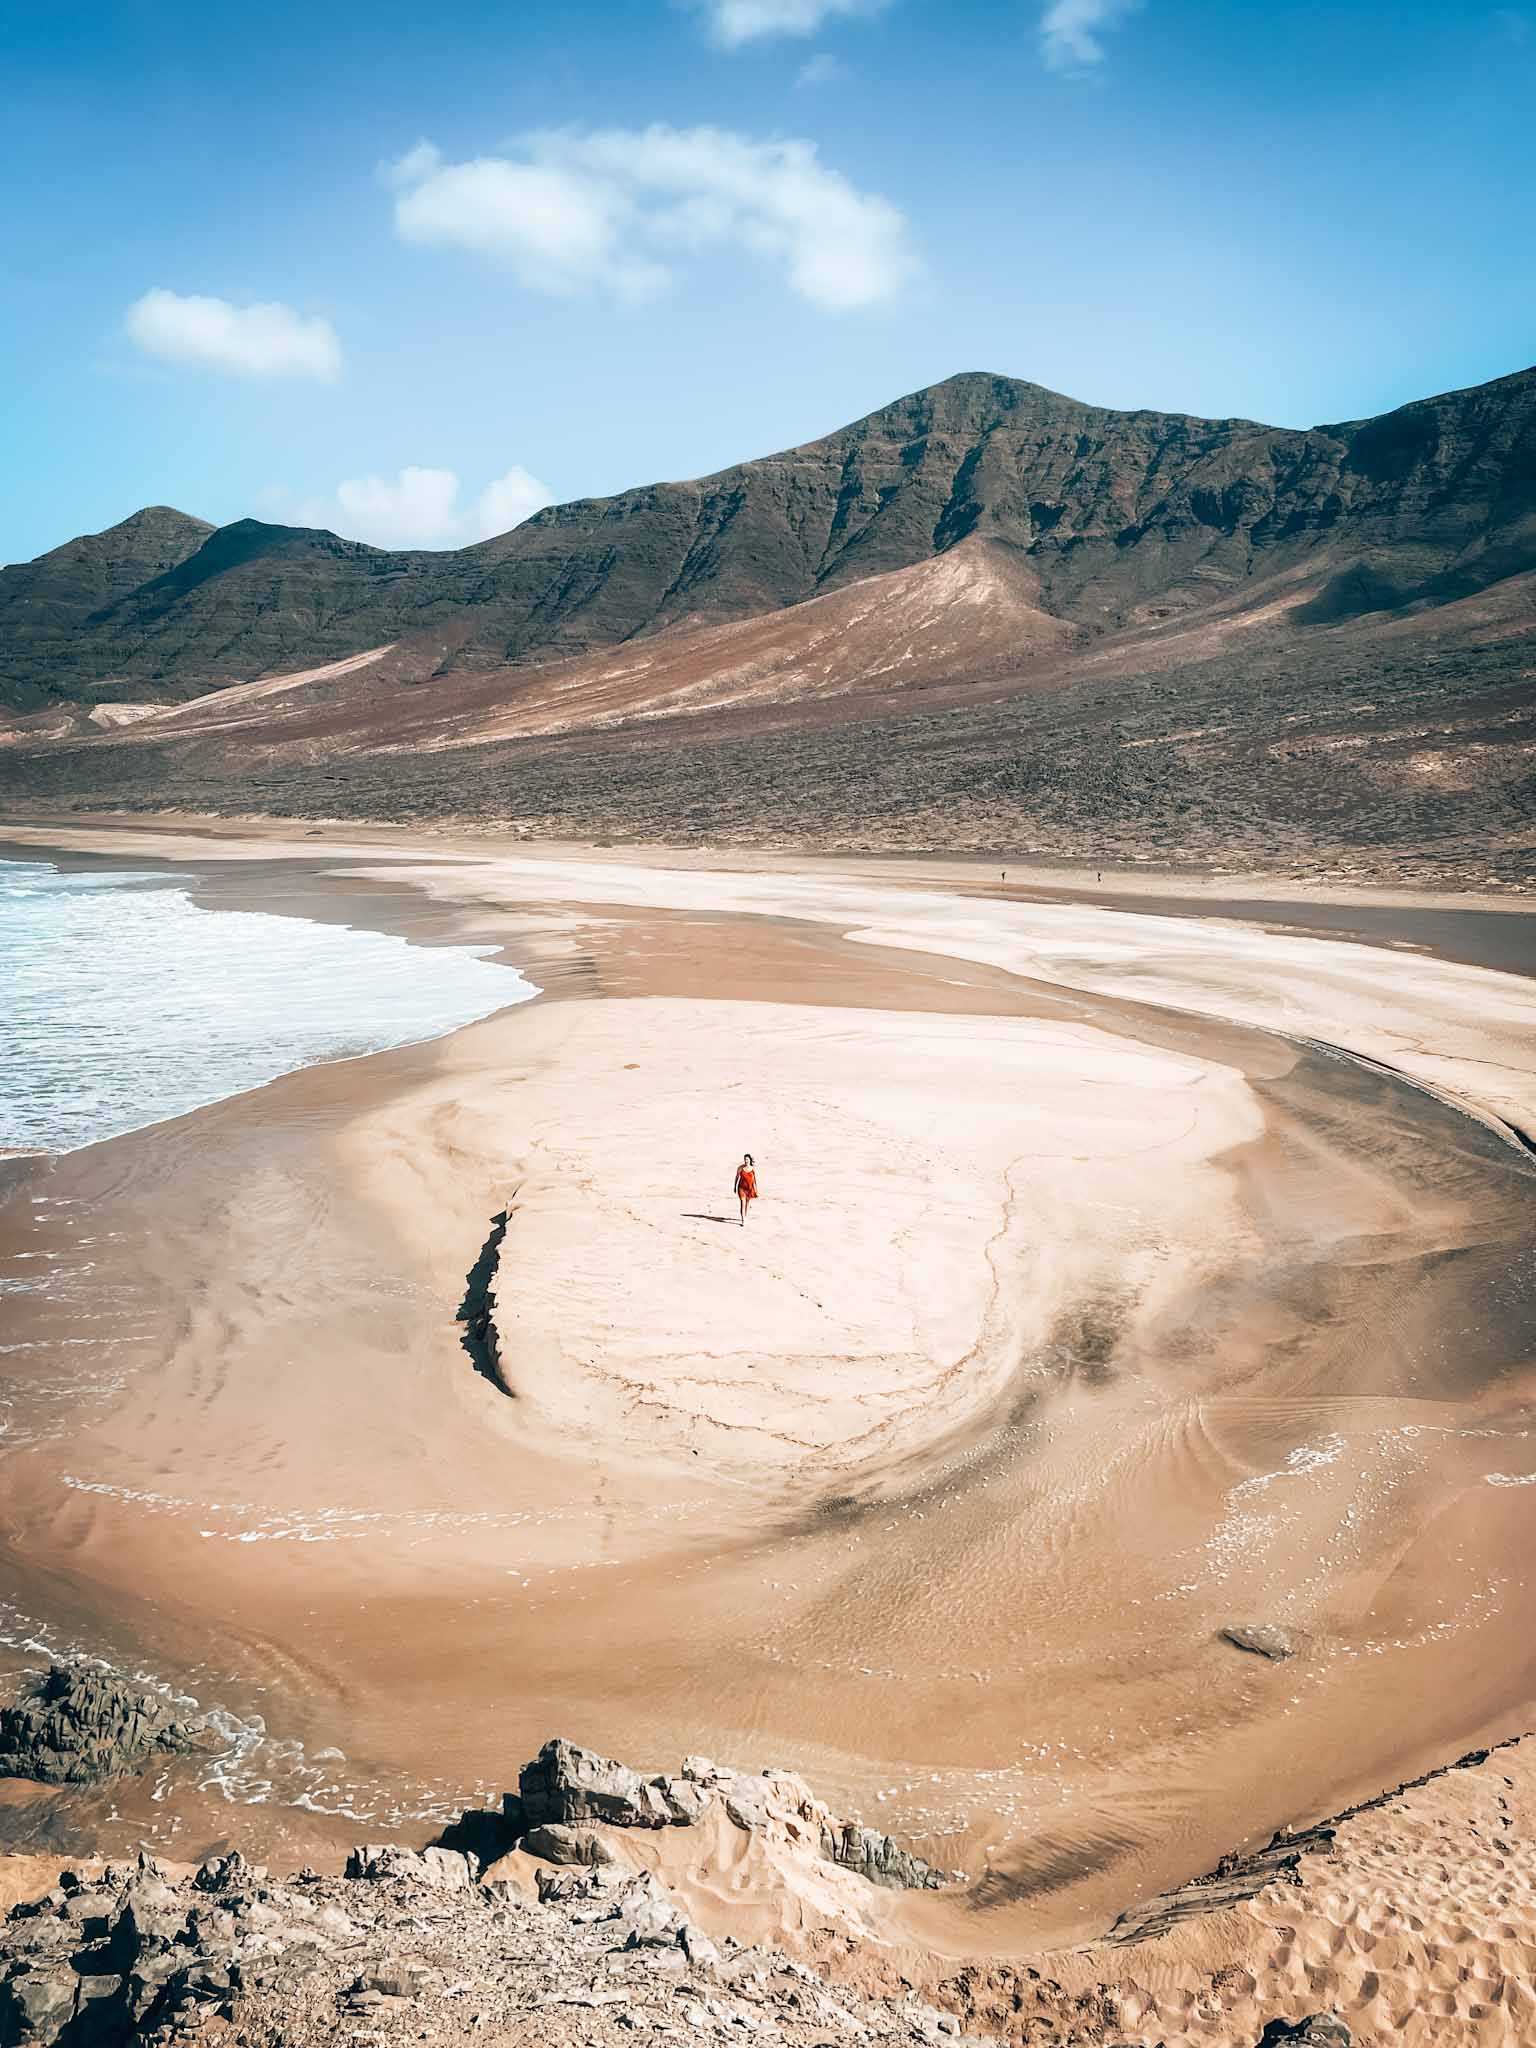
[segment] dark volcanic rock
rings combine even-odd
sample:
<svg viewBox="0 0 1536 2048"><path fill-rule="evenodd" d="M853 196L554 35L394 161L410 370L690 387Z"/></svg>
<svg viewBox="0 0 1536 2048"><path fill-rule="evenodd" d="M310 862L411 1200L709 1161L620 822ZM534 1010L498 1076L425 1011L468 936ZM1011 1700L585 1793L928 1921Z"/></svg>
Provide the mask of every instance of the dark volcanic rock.
<svg viewBox="0 0 1536 2048"><path fill-rule="evenodd" d="M525 1829L520 1799L508 1793L502 1808L467 1808L459 1818L444 1829L434 1846L463 1853L481 1871L512 1849Z"/></svg>
<svg viewBox="0 0 1536 2048"><path fill-rule="evenodd" d="M1273 1625L1259 1624L1250 1626L1231 1625L1219 1630L1220 1638L1232 1647L1271 1661L1283 1661L1294 1655L1296 1650L1296 1640L1285 1630Z"/></svg>
<svg viewBox="0 0 1536 2048"><path fill-rule="evenodd" d="M243 520L215 532L161 508L0 573L0 702L27 709L52 699L179 697L228 682L313 666L412 636L426 636L427 665L485 667L609 646L681 620L722 621L774 610L882 571L909 567L976 535L1012 550L1038 583L1042 609L1092 630L1162 621L1221 600L1258 575L1305 563L1316 584L1315 623L1448 601L1536 565L1536 373L1422 401L1379 419L1292 431L1253 423L1091 407L1024 381L971 372L913 394L819 440L694 481L660 484L544 510L510 533L453 553L388 553L323 532Z"/></svg>
<svg viewBox="0 0 1536 2048"><path fill-rule="evenodd" d="M824 1826L821 1835L822 1855L879 1885L899 1889L939 1889L946 1881L944 1875L896 1843L891 1837L850 1821L837 1826Z"/></svg>
<svg viewBox="0 0 1536 2048"><path fill-rule="evenodd" d="M645 1777L630 1768L558 1738L546 1743L536 1759L521 1769L519 1788L523 1815L529 1827L597 1821L619 1826L655 1828L688 1824L701 1817L709 1797L686 1778Z"/></svg>
<svg viewBox="0 0 1536 2048"><path fill-rule="evenodd" d="M608 2048L689 2038L747 2040L771 2048L818 2048L829 2040L904 2043L963 2039L958 2021L906 1997L876 1998L827 1984L782 1954L704 1935L654 1874L606 1867L542 1872L537 1904L503 1884L457 1886L446 1895L424 1856L370 1846L355 1851L348 1878L275 1880L231 1857L207 1864L192 1879L171 1883L149 1857L13 1910L0 1927L0 2048L244 2041L293 2048L331 2048L337 2039L443 2044L473 2040L538 2042L542 2048Z"/></svg>
<svg viewBox="0 0 1536 2048"><path fill-rule="evenodd" d="M1352 2035L1345 2023L1334 2015L1314 2015L1297 2022L1274 2020L1269 2023L1255 2048L1282 2048L1282 2044L1291 2044L1291 2048L1352 2048Z"/></svg>
<svg viewBox="0 0 1536 2048"><path fill-rule="evenodd" d="M0 1777L16 1777L57 1784L96 1783L136 1772L157 1755L216 1752L221 1743L205 1722L180 1720L161 1700L128 1687L107 1674L81 1668L54 1665L33 1697L0 1711Z"/></svg>

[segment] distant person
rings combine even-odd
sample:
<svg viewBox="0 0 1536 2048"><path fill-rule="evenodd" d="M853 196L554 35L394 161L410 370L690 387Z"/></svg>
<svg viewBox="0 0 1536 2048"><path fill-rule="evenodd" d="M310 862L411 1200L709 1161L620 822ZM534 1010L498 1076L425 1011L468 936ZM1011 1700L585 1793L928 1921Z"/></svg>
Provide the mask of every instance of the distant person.
<svg viewBox="0 0 1536 2048"><path fill-rule="evenodd" d="M751 1154L746 1154L736 1172L734 1187L740 1206L741 1227L745 1227L748 1205L759 1196L753 1158Z"/></svg>

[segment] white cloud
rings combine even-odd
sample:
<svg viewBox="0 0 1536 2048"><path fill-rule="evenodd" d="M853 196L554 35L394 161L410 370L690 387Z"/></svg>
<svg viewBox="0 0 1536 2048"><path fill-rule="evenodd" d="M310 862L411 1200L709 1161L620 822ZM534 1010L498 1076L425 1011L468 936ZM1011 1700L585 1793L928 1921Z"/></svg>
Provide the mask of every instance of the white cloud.
<svg viewBox="0 0 1536 2048"><path fill-rule="evenodd" d="M1140 6L1142 0L1053 0L1043 10L1040 26L1041 50L1046 63L1051 69L1068 71L1092 69L1103 61L1105 53L1100 33Z"/></svg>
<svg viewBox="0 0 1536 2048"><path fill-rule="evenodd" d="M556 163L486 157L452 165L428 145L420 145L387 172L399 192L395 205L396 231L404 241L429 245L454 245L507 258L524 283L534 289L562 295L602 282L625 299L642 299L667 281L666 269L626 249L632 206L621 187Z"/></svg>
<svg viewBox="0 0 1536 2048"><path fill-rule="evenodd" d="M442 152L430 142L422 140L400 158L380 166L380 175L386 184L397 187L409 186L426 177L442 163Z"/></svg>
<svg viewBox="0 0 1536 2048"><path fill-rule="evenodd" d="M798 139L762 141L710 126L681 130L658 124L643 130L550 131L524 138L517 154L450 163L425 144L385 172L396 188L395 229L408 242L458 246L503 257L530 288L559 294L601 287L629 300L644 297L668 282L671 262L713 246L740 247L781 268L795 292L826 311L845 311L890 301L917 268L906 221L897 208L820 162L815 143Z"/></svg>
<svg viewBox="0 0 1536 2048"><path fill-rule="evenodd" d="M521 523L536 511L554 502L550 489L519 465L515 465L502 476L485 487L475 502L475 518L486 527L487 536L502 533Z"/></svg>
<svg viewBox="0 0 1536 2048"><path fill-rule="evenodd" d="M871 18L885 11L891 0L686 0L705 15L710 39L723 49L736 49L750 42L780 37L802 37L816 34L829 21L854 18Z"/></svg>
<svg viewBox="0 0 1536 2048"><path fill-rule="evenodd" d="M325 528L346 537L390 548L453 548L503 533L553 501L549 487L516 464L467 503L460 503L461 479L448 468L403 467L393 479L371 476L343 481L331 499L309 499L294 503L284 491L263 493L264 504L287 523Z"/></svg>
<svg viewBox="0 0 1536 2048"><path fill-rule="evenodd" d="M340 342L334 330L324 318L304 318L288 306L274 302L238 307L218 297L184 296L159 288L148 291L128 309L125 325L129 336L145 355L256 378L295 377L334 381L341 368Z"/></svg>

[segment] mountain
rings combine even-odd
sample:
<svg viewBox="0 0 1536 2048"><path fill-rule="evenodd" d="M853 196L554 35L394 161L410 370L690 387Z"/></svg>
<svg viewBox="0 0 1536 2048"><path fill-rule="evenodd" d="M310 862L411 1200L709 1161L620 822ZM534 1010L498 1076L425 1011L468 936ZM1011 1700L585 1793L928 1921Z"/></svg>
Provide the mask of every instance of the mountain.
<svg viewBox="0 0 1536 2048"><path fill-rule="evenodd" d="M455 553L388 553L316 531L242 521L215 531L162 508L0 576L0 797L25 805L473 823L540 837L991 852L1104 865L1142 860L1483 888L1536 886L1536 379L1530 371L1365 420L1295 432L1241 422L1104 411L998 376L956 377L814 443L704 478L551 509L504 536Z"/></svg>
<svg viewBox="0 0 1536 2048"><path fill-rule="evenodd" d="M691 482L660 484L545 510L508 534L452 553L382 551L319 531L243 520L217 530L161 507L0 574L0 702L24 712L61 700L163 702L413 641L429 674L440 676L576 657L674 629L759 617L983 543L1012 564L1006 581L1032 612L1089 641L1228 608L1289 573L1305 572L1306 598L1291 607L1293 628L1447 603L1536 565L1536 370L1366 420L1297 431L1235 421L1093 408L1026 382L971 372L902 399L820 440Z"/></svg>
<svg viewBox="0 0 1536 2048"><path fill-rule="evenodd" d="M122 603L196 554L216 531L209 523L165 506L152 506L98 534L78 537L30 562L0 569L0 702L27 705L42 702L55 691L72 694L62 683L75 671L78 640ZM59 681L54 679L53 664L61 664Z"/></svg>

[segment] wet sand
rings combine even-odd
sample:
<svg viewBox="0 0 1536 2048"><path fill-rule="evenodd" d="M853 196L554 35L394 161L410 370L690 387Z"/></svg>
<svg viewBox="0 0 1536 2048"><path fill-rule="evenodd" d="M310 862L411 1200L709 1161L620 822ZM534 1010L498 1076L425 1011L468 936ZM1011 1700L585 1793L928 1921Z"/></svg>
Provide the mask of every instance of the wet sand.
<svg viewBox="0 0 1536 2048"><path fill-rule="evenodd" d="M1249 923L1001 898L941 864L706 863L335 834L313 839L57 829L52 844L196 871L204 900L379 924L425 943L493 938L548 994L434 1044L301 1074L185 1118L56 1160L0 1163L0 1278L8 1279L0 1596L28 1619L8 1635L81 1645L267 1724L235 1762L244 1839L298 1841L295 1800L417 1828L501 1783L554 1729L642 1763L690 1751L801 1769L823 1794L972 1875L967 1892L896 1902L889 1934L936 1954L1011 1956L1099 1935L1123 1909L1247 1844L1533 1724L1528 1561L1536 1499L1532 1165L1518 1134L1536 1128L1536 985L1471 965ZM506 1209L498 1303L505 1386L477 1373L455 1318L471 1267ZM130 1836L233 1834L227 1806L177 1790L154 1810L122 1807ZM744 1148L756 1152L765 1195L746 1232L735 1227L729 1173ZM1283 1628L1296 1654L1276 1663L1232 1647L1223 1628Z"/></svg>

